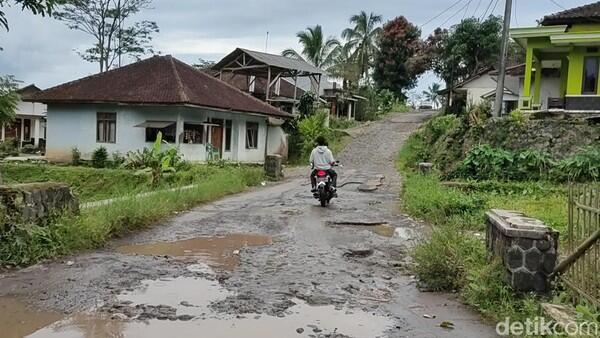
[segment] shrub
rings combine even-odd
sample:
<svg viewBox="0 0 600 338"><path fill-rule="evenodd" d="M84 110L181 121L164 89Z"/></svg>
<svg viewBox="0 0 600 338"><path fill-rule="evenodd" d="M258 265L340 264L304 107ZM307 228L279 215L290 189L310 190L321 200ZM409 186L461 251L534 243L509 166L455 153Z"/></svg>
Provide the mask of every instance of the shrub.
<svg viewBox="0 0 600 338"><path fill-rule="evenodd" d="M460 166L458 170L459 175L466 178L483 179L503 178L506 177L507 171L512 165L514 160L514 154L508 151L498 148L494 148L487 144L483 144L469 151Z"/></svg>
<svg viewBox="0 0 600 338"><path fill-rule="evenodd" d="M313 115L315 111L315 105L316 97L314 93L310 92L306 92L299 98L298 110L302 118Z"/></svg>
<svg viewBox="0 0 600 338"><path fill-rule="evenodd" d="M107 164L108 158L108 153L105 147L102 146L98 148L92 153L92 166L95 168L105 168Z"/></svg>
<svg viewBox="0 0 600 338"><path fill-rule="evenodd" d="M20 152L24 154L34 154L40 150L32 144L27 144L22 147Z"/></svg>
<svg viewBox="0 0 600 338"><path fill-rule="evenodd" d="M447 134L451 130L457 127L459 123L459 119L454 115L443 115L430 120L424 126L424 132L427 138L431 144L435 143L441 136Z"/></svg>
<svg viewBox="0 0 600 338"><path fill-rule="evenodd" d="M600 147L596 146L592 146L584 149L580 152L559 162L553 173L555 178L560 180L579 181L596 181L600 180Z"/></svg>
<svg viewBox="0 0 600 338"><path fill-rule="evenodd" d="M331 118L330 121L330 128L335 129L347 129L352 128L358 125L358 121L350 119L345 119Z"/></svg>
<svg viewBox="0 0 600 338"><path fill-rule="evenodd" d="M327 113L320 113L307 117L300 121L298 125L298 129L301 139L301 143L302 155L308 155L315 145L315 139L319 136L324 136L328 138L330 135L329 129L326 126L326 122L328 117Z"/></svg>
<svg viewBox="0 0 600 338"><path fill-rule="evenodd" d="M527 124L528 119L526 115L521 111L517 109L515 110L514 110L509 113L508 120L512 122L522 126Z"/></svg>
<svg viewBox="0 0 600 338"><path fill-rule="evenodd" d="M459 290L465 283L468 272L472 266L485 264L486 254L485 246L481 241L470 235L448 226L443 226L434 230L431 237L428 241L418 245L412 253L412 256L416 264L415 269L417 276L431 288L435 290Z"/></svg>
<svg viewBox="0 0 600 338"><path fill-rule="evenodd" d="M18 142L16 139L12 138L6 138L4 142L0 142L0 158L3 158L11 156L17 156L19 153L18 146Z"/></svg>
<svg viewBox="0 0 600 338"><path fill-rule="evenodd" d="M73 147L71 151L72 156L71 163L72 165L77 166L81 164L81 154L78 148L77 147Z"/></svg>
<svg viewBox="0 0 600 338"><path fill-rule="evenodd" d="M510 171L510 177L514 179L520 179L524 180L535 179L540 179L547 178L551 170L552 170L556 163L550 154L548 153L535 150L531 150L527 149L515 154L514 157L513 166Z"/></svg>
<svg viewBox="0 0 600 338"><path fill-rule="evenodd" d="M469 125L474 126L481 126L487 119L491 117L492 107L491 102L487 100L484 100L479 103L473 106L468 109L468 117Z"/></svg>
<svg viewBox="0 0 600 338"><path fill-rule="evenodd" d="M125 162L126 158L119 152L115 152L113 153L112 154L112 163L113 167L117 168L122 166Z"/></svg>

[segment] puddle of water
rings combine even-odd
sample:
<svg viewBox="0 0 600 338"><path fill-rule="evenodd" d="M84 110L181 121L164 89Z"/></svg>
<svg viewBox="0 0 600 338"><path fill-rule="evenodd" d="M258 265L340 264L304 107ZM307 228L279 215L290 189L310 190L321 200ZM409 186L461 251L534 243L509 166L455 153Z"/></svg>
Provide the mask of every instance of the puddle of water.
<svg viewBox="0 0 600 338"><path fill-rule="evenodd" d="M62 314L34 310L18 300L10 298L0 298L0 332L2 337L13 338L20 338L30 334L38 330L63 318Z"/></svg>
<svg viewBox="0 0 600 338"><path fill-rule="evenodd" d="M378 225L369 227L369 230L381 236L388 237L393 237L395 233L396 228L388 224L380 224L382 225Z"/></svg>
<svg viewBox="0 0 600 338"><path fill-rule="evenodd" d="M239 257L233 252L248 246L260 246L273 244L270 236L251 234L228 234L228 235L209 237L202 237L186 240L170 242L162 242L147 244L121 246L117 250L122 253L130 254L153 255L167 255L175 257L189 257L196 258L207 263L211 266L229 270L233 270L239 263Z"/></svg>
<svg viewBox="0 0 600 338"><path fill-rule="evenodd" d="M339 333L358 338L370 338L380 336L393 324L392 319L359 310L352 311L336 310L334 306L311 306L300 300L292 299L297 305L289 308L285 317L278 317L249 314L239 318L231 315L213 313L209 308L211 302L221 300L232 294L217 283L203 279L182 277L177 279L153 281L145 281L142 288L119 296L120 300L133 301L132 305L143 304L162 304L177 307L177 314L190 314L198 317L190 321L149 320L148 322L134 321L125 322L98 317L82 316L74 316L47 326L28 336L32 338L77 337L93 338L116 337L196 337L200 335L213 338L245 337L250 338L308 337L315 334L313 326L318 327L320 334ZM303 329L301 335L295 331L299 328ZM181 305L182 300L186 302L185 306Z"/></svg>

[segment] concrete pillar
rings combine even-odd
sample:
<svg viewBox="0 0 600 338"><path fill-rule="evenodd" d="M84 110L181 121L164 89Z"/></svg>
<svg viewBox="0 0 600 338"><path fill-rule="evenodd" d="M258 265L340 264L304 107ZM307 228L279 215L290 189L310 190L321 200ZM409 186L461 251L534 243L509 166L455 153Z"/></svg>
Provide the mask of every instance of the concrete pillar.
<svg viewBox="0 0 600 338"><path fill-rule="evenodd" d="M20 132L20 138L19 147L22 147L24 139L24 118L21 118L20 121L21 121Z"/></svg>
<svg viewBox="0 0 600 338"><path fill-rule="evenodd" d="M40 132L40 120L39 118L35 118L34 120L33 118L33 129L34 147L38 148L37 147L39 146Z"/></svg>
<svg viewBox="0 0 600 338"><path fill-rule="evenodd" d="M350 101L348 101L347 118L350 119L351 119L352 109L352 104L354 104Z"/></svg>
<svg viewBox="0 0 600 338"><path fill-rule="evenodd" d="M181 143L182 138L184 131L184 121L182 117L180 112L179 112L177 117L176 128L176 137L175 144L178 145Z"/></svg>
<svg viewBox="0 0 600 338"><path fill-rule="evenodd" d="M3 141L5 140L5 124L2 124L1 131L1 138L0 140Z"/></svg>

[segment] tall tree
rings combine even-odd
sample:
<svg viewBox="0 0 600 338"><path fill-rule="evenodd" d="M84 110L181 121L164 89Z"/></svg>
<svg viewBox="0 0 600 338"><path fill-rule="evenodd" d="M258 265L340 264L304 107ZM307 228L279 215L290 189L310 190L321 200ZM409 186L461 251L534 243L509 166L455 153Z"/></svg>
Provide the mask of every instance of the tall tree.
<svg viewBox="0 0 600 338"><path fill-rule="evenodd" d="M464 19L448 31L437 29L430 38L434 43L433 71L445 81L448 88L473 75L483 68L496 65L500 51L500 34L502 27L501 18L497 16L491 16L483 21L473 18Z"/></svg>
<svg viewBox="0 0 600 338"><path fill-rule="evenodd" d="M303 51L299 53L293 49L287 49L282 52L283 56L305 59L318 68L327 69L334 64L336 56L340 51L340 43L336 38L332 37L324 38L321 25L317 25L313 27L308 27L303 31L296 33Z"/></svg>
<svg viewBox="0 0 600 338"><path fill-rule="evenodd" d="M346 44L341 46L334 60L333 65L328 68L328 73L332 76L343 80L343 88L348 89L357 88L360 77L361 71L358 63L356 63L352 47Z"/></svg>
<svg viewBox="0 0 600 338"><path fill-rule="evenodd" d="M0 24L5 30L9 30L8 20L6 17L5 13L2 9L2 7L12 4L20 5L22 10L27 10L31 12L35 15L51 15L53 9L56 4L60 0L0 0Z"/></svg>
<svg viewBox="0 0 600 338"><path fill-rule="evenodd" d="M56 13L55 17L66 23L69 28L81 31L91 36L95 39L93 46L83 51L78 52L83 59L89 62L98 63L100 72L106 71L115 66L120 66L122 56L128 56L137 60L143 55L155 53L150 43L152 42L152 34L159 32L156 22L144 20L125 27L125 20L143 9L148 9L152 0L64 0L65 4L62 11Z"/></svg>
<svg viewBox="0 0 600 338"><path fill-rule="evenodd" d="M20 101L20 97L17 92L18 86L18 82L11 76L0 76L0 126L6 123L12 122L15 118L15 114L18 102ZM2 177L0 174L0 185L2 182Z"/></svg>
<svg viewBox="0 0 600 338"><path fill-rule="evenodd" d="M383 28L377 26L382 20L382 16L372 13L368 14L364 11L361 11L360 13L351 17L349 22L354 25L354 27L345 29L342 33L342 38L347 39L347 47L354 49L356 62L358 63L361 77L367 76L373 60L373 57L377 49L377 39Z"/></svg>
<svg viewBox="0 0 600 338"><path fill-rule="evenodd" d="M427 46L421 38L421 32L419 28L411 23L405 17L401 16L392 20L385 24L379 38L379 49L375 57L375 61L373 78L378 87L390 90L400 97L406 97L405 91L414 87L419 76L427 70L429 66L429 59Z"/></svg>

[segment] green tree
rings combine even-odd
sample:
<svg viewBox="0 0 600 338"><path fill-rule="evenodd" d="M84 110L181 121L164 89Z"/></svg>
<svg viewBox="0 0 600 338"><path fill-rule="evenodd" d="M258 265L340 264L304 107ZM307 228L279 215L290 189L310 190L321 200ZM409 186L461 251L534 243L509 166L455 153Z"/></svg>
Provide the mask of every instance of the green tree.
<svg viewBox="0 0 600 338"><path fill-rule="evenodd" d="M296 33L303 51L299 53L293 49L287 49L282 52L283 56L299 58L304 59L318 68L327 69L333 65L336 57L340 50L340 43L336 38L332 37L324 38L321 25L317 25L313 27L308 27L303 31Z"/></svg>
<svg viewBox="0 0 600 338"><path fill-rule="evenodd" d="M383 28L377 26L382 20L382 16L372 13L368 14L364 11L361 11L360 13L351 17L349 22L354 25L354 27L345 29L342 33L342 38L346 39L348 48L354 49L354 54L357 64L358 62L361 77L367 76L370 67L371 67L374 55L377 49L377 39Z"/></svg>
<svg viewBox="0 0 600 338"><path fill-rule="evenodd" d="M53 9L58 1L59 0L0 0L0 26L2 26L8 31L9 29L8 20L2 8L9 5L14 4L21 6L22 10L27 10L31 12L35 15L51 15Z"/></svg>
<svg viewBox="0 0 600 338"><path fill-rule="evenodd" d="M343 80L343 88L348 89L353 89L357 88L360 77L360 67L357 62L351 47L347 43L346 45L341 46L332 66L328 68L328 73L332 76Z"/></svg>
<svg viewBox="0 0 600 338"><path fill-rule="evenodd" d="M439 83L434 83L429 86L427 90L423 91L422 94L425 98L425 99L429 101L436 107L440 104L440 97L438 93L439 92L441 87Z"/></svg>
<svg viewBox="0 0 600 338"><path fill-rule="evenodd" d="M124 55L138 60L143 55L156 53L151 46L152 34L159 32L156 22L144 20L125 26L125 20L144 9L148 9L152 0L63 0L65 4L60 12L55 13L56 18L66 23L69 28L83 32L93 37L95 41L91 47L83 51L78 51L79 55L86 61L99 64L100 73L106 71L115 66L120 66Z"/></svg>
<svg viewBox="0 0 600 338"><path fill-rule="evenodd" d="M501 17L491 16L483 21L473 18L464 19L458 24L452 27L449 31L437 29L429 40L433 55L433 71L446 82L449 87L473 75L485 67L494 66L497 62L500 51L502 21Z"/></svg>
<svg viewBox="0 0 600 338"><path fill-rule="evenodd" d="M401 16L392 20L385 24L379 38L379 49L376 53L373 78L377 86L382 89L387 89L391 91L401 98L405 98L405 91L414 87L419 76L429 68L429 59L425 42L421 38L421 33L420 28L409 22L405 17Z"/></svg>
<svg viewBox="0 0 600 338"><path fill-rule="evenodd" d="M0 76L0 125L11 122L15 119L15 114L17 106L20 100L20 96L17 92L18 86L18 82L11 76ZM2 177L0 174L0 185L2 182Z"/></svg>

